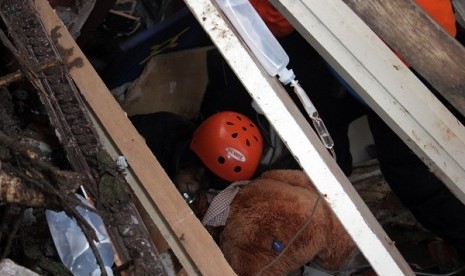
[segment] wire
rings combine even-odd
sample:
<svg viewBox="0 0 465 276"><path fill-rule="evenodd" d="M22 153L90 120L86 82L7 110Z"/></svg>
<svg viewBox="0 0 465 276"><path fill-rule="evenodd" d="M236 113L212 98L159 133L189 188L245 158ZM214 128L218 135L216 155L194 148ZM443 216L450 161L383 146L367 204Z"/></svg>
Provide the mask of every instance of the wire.
<svg viewBox="0 0 465 276"><path fill-rule="evenodd" d="M262 273L274 265L284 254L292 244L303 231L311 222L313 218L318 204L321 198L321 194L318 194L318 197L313 207L312 213L311 213L309 217L305 223L295 234L291 239L284 249L280 252L278 256L277 256L269 263L260 269L256 275L257 276L261 275Z"/></svg>
<svg viewBox="0 0 465 276"><path fill-rule="evenodd" d="M268 130L267 130L265 125L261 122L262 115L258 113L256 115L256 120L258 125L261 130L261 131L265 133L264 137L268 143L269 144L271 145L272 144L270 139L269 138L270 134ZM270 127L270 124L268 123L269 124L268 127ZM267 122L266 120L265 122Z"/></svg>
<svg viewBox="0 0 465 276"><path fill-rule="evenodd" d="M332 147L329 149L330 153L335 161L337 161L337 157L335 151L333 147Z"/></svg>

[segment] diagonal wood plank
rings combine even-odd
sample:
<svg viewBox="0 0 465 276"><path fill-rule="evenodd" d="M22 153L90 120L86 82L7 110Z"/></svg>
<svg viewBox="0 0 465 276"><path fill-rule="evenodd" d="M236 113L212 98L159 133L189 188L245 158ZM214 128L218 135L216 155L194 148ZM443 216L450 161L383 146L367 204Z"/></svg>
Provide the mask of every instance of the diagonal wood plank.
<svg viewBox="0 0 465 276"><path fill-rule="evenodd" d="M161 232L189 275L235 275L222 253L212 238L184 201L179 193L154 156L105 85L46 0L34 0L36 8L47 30L50 31L57 27L61 36L58 40L62 47L74 49L70 59L78 58L82 59L82 66L78 68L71 68L70 73L84 97L96 122L100 125L102 138L110 143L109 147L115 147L111 151L124 155L129 163L130 169L129 182L136 196Z"/></svg>

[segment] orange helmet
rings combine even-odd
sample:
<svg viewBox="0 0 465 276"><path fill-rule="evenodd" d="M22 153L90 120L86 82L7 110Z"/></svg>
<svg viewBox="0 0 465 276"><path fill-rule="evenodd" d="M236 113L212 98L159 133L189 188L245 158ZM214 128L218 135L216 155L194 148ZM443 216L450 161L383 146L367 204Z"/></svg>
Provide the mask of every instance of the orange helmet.
<svg viewBox="0 0 465 276"><path fill-rule="evenodd" d="M218 176L223 179L231 182L241 180L246 180L252 177L260 162L262 152L263 142L261 134L258 128L250 119L243 115L235 112L225 111L211 116L200 125L194 132L190 147L210 170Z"/></svg>

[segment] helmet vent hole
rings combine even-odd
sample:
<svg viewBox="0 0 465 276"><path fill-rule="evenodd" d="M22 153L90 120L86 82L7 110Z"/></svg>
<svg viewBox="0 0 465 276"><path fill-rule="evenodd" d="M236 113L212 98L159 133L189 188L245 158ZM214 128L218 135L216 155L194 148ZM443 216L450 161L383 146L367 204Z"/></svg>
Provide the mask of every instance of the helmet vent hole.
<svg viewBox="0 0 465 276"><path fill-rule="evenodd" d="M250 143L249 139L246 139L246 144L249 148L250 147Z"/></svg>
<svg viewBox="0 0 465 276"><path fill-rule="evenodd" d="M232 122L227 121L226 124L229 125L234 125L234 123Z"/></svg>
<svg viewBox="0 0 465 276"><path fill-rule="evenodd" d="M235 168L234 166L234 172L238 173L241 172L241 167L240 166L236 166Z"/></svg>
<svg viewBox="0 0 465 276"><path fill-rule="evenodd" d="M258 142L258 140L257 136L253 136L256 142Z"/></svg>
<svg viewBox="0 0 465 276"><path fill-rule="evenodd" d="M247 128L246 127L242 127L243 131L247 131Z"/></svg>
<svg viewBox="0 0 465 276"><path fill-rule="evenodd" d="M241 121L243 119L239 116L236 116L239 121Z"/></svg>
<svg viewBox="0 0 465 276"><path fill-rule="evenodd" d="M231 135L233 138L237 138L238 137L238 133L234 133Z"/></svg>
<svg viewBox="0 0 465 276"><path fill-rule="evenodd" d="M249 126L252 128L256 127L251 123Z"/></svg>
<svg viewBox="0 0 465 276"><path fill-rule="evenodd" d="M221 156L219 157L218 158L218 163L223 164L225 163L225 158Z"/></svg>

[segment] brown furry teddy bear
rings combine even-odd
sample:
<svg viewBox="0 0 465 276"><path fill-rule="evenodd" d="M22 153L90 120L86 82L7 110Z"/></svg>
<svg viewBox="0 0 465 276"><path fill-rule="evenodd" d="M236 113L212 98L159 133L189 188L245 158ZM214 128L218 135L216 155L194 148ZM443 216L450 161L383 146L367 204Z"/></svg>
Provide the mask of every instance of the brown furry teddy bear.
<svg viewBox="0 0 465 276"><path fill-rule="evenodd" d="M229 213L225 224L219 236L219 245L227 260L238 275L287 275L292 272L297 271L304 265L311 261L326 270L335 271L353 265L356 258L362 258L356 246L326 202L319 194L308 178L301 170L274 170L263 173L260 177L237 189L237 193L229 206Z"/></svg>

